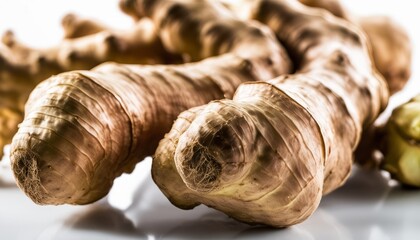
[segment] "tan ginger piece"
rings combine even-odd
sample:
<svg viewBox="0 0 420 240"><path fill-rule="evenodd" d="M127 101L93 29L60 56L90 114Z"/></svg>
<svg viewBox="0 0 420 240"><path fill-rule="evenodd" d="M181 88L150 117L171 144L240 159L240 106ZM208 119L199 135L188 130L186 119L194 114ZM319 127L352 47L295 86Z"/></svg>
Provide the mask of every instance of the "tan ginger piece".
<svg viewBox="0 0 420 240"><path fill-rule="evenodd" d="M8 31L2 37L3 44L0 45L0 153L6 144L10 143L13 135L17 130L17 126L23 119L24 104L30 93L40 81L44 80L53 75L66 71L80 69L89 69L101 63L108 61L115 61L123 63L165 63L173 61L176 57L166 51L157 35L152 22L148 19L143 19L135 25L132 29L124 31L112 31L108 30L78 38L64 40L55 46L43 49L29 47L17 40L12 32Z"/></svg>
<svg viewBox="0 0 420 240"><path fill-rule="evenodd" d="M142 9L139 8L143 7L139 4L138 5L138 0L120 0L119 2L119 6L120 10L129 16L135 21L137 21L142 18L146 15Z"/></svg>
<svg viewBox="0 0 420 240"><path fill-rule="evenodd" d="M92 20L94 19L85 18L73 13L67 13L62 19L61 23L63 31L63 38L77 38L82 37L93 34L103 31L109 30L109 27L106 26L98 21Z"/></svg>
<svg viewBox="0 0 420 240"><path fill-rule="evenodd" d="M230 98L239 84L248 81L266 80L291 71L290 60L272 32L269 28L257 22L235 20L231 13L213 1L138 1L138 5L144 6L162 36L172 36L164 39L163 43L175 52L183 52L193 59L208 58L194 63L179 65L128 65L108 63L97 67L90 71L75 71L61 74L41 83L32 93L26 105L25 118L13 140L11 147L11 155L12 167L19 186L34 202L41 204L85 204L93 202L106 195L110 189L115 178L123 173L132 171L136 163L145 157L154 153L160 139L168 132L179 113L192 107L204 104L215 99ZM197 44L196 48L184 44Z"/></svg>
<svg viewBox="0 0 420 240"><path fill-rule="evenodd" d="M121 63L133 63L146 64L167 63L168 54L163 48L161 41L157 36L155 27L150 19L144 18L129 29L120 31L116 30L107 30L81 37L72 39L65 39L56 45L45 49L31 48L16 40L12 32L7 32L3 37L3 43L13 52L13 56L21 61L28 62L32 65L39 65L40 71L48 71L48 66L43 66L43 62L53 63L62 71L66 71L80 69L89 69L97 65L106 61L113 61Z"/></svg>
<svg viewBox="0 0 420 240"><path fill-rule="evenodd" d="M412 45L409 36L404 27L388 16L359 16L352 13L347 9L340 0L298 0L302 3L308 6L322 8L327 10L339 17L350 21L359 26L365 33L369 40L372 51L373 61L379 72L383 75L389 86L390 93L393 94L401 90L411 77Z"/></svg>
<svg viewBox="0 0 420 240"><path fill-rule="evenodd" d="M23 110L25 102L31 91L36 84L28 80L29 76L27 70L28 66L12 59L12 53L8 48L0 44L0 158L2 154L4 146L10 143L14 133L17 131L17 125L23 120ZM7 68L7 72L3 70Z"/></svg>
<svg viewBox="0 0 420 240"><path fill-rule="evenodd" d="M234 9L242 13L244 18L256 19L269 26L296 60L297 73L283 76L265 82L243 83L237 90L232 100L221 100L181 113L171 130L159 144L152 165L152 175L155 182L173 204L184 209L189 209L201 204L217 209L238 220L254 224L263 224L275 227L286 227L303 221L311 215L318 206L322 196L341 186L349 176L353 161L352 154L359 140L363 128L370 125L387 104L388 92L386 82L373 66L364 34L348 22L337 18L325 11L306 7L296 1L278 0L235 1Z"/></svg>
<svg viewBox="0 0 420 240"><path fill-rule="evenodd" d="M412 56L412 45L408 34L400 24L394 21L390 17L384 16L373 16L369 17L361 17L356 20L367 35L371 43L374 62L379 72L383 75L387 82L390 90L390 93L393 94L403 89L411 76Z"/></svg>
<svg viewBox="0 0 420 240"><path fill-rule="evenodd" d="M386 80L391 94L394 94L403 89L411 76L412 50L412 45L407 32L402 26L388 16L358 16L348 11L340 0L298 0L306 5L325 9L337 16L343 18L356 24L364 31L370 42L372 57L376 67ZM382 157L378 152L378 146L381 144L384 132L381 125L373 124L370 129L364 131L358 147L355 152L355 160L358 165L368 169L378 169L381 167Z"/></svg>

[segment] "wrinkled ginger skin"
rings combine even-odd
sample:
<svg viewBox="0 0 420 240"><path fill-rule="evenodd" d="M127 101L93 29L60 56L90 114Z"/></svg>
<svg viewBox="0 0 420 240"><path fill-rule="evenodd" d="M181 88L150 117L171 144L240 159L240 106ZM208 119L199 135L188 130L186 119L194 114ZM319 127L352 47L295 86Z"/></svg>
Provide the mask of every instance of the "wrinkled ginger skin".
<svg viewBox="0 0 420 240"><path fill-rule="evenodd" d="M11 157L13 169L20 188L35 202L41 204L85 204L93 202L106 195L112 186L113 180L124 172L131 172L137 162L154 153L159 141L170 128L179 113L192 107L205 104L214 99L231 98L238 85L247 81L263 81L291 71L290 60L270 29L257 22L245 22L237 20L226 12L220 12L220 6L210 1L171 1L172 7L165 1L153 1L161 7L153 7L148 13L161 34L166 34L174 37L164 41L192 42L189 38L198 39L198 44L207 51L198 52L193 48L186 48L185 54L206 60L180 65L130 65L107 63L88 71L76 71L57 75L42 83L33 92L25 107L25 118L13 140L11 148ZM175 7L179 9L194 9L195 13L179 16L176 11L170 11ZM182 34L186 24L198 36ZM167 16L172 21L166 21L153 15ZM184 52L175 43L174 51ZM139 1L138 4L144 4L148 1ZM189 25L194 21L198 25ZM165 46L171 42L164 42Z"/></svg>
<svg viewBox="0 0 420 240"><path fill-rule="evenodd" d="M28 47L16 39L13 33L9 31L4 34L0 46L0 156L4 146L10 143L13 136L17 131L17 126L23 119L24 105L30 93L38 83L55 74L76 69L89 69L101 63L108 61L115 61L123 63L163 63L170 62L178 58L165 51L160 40L157 36L152 22L147 18L137 23L132 29L125 31L116 31L106 30L80 38L66 39L55 46L42 49Z"/></svg>
<svg viewBox="0 0 420 240"><path fill-rule="evenodd" d="M189 0L182 1L177 0L173 1L155 0L121 0L119 4L125 6L125 11L130 12L140 18L147 17L152 19L157 27L159 25L159 37L162 39L165 49L175 54L183 54L185 61L196 61L213 56L223 54L227 52L234 52L238 55L249 58L256 53L263 52L257 55L264 55L266 50L271 48L273 43L269 42L267 47L262 46L268 42L260 42L259 37L262 29L263 34L269 34L266 27L251 21L247 24L244 24L240 21L231 21L233 17L230 11L217 1L202 1L202 3ZM273 57L279 54L277 49L270 57L267 61L274 61L273 65L287 58L286 56L278 57ZM247 26L257 24L259 31L251 31ZM207 6L208 10L203 9L203 3ZM208 21L200 21L197 19L208 19ZM280 53L284 55L285 51Z"/></svg>
<svg viewBox="0 0 420 240"><path fill-rule="evenodd" d="M378 70L384 77L388 85L391 95L403 89L403 88L411 77L412 45L407 32L399 23L387 16L357 16L348 11L340 0L298 0L304 4L311 7L324 8L336 16L347 20L359 26L365 33L369 41L374 64Z"/></svg>
<svg viewBox="0 0 420 240"><path fill-rule="evenodd" d="M327 10L337 16L352 22L359 26L364 32L369 40L371 51L371 56L375 66L384 77L387 83L391 95L392 95L402 90L411 77L412 53L412 44L408 34L403 26L387 16L357 16L348 11L340 0L298 0L308 6L322 8ZM374 125L364 131L359 144L355 152L355 162L360 166L367 169L380 169L382 160L376 152L382 143L384 136L383 126ZM389 168L393 173L397 171ZM401 175L397 173L397 178Z"/></svg>
<svg viewBox="0 0 420 240"><path fill-rule="evenodd" d="M200 63L200 71L194 71L194 66L139 68L141 67L110 64L102 65L91 71L80 71L60 74L40 84L32 93L25 110L26 116L13 139L11 153L12 167L19 185L34 202L41 204L85 204L98 200L108 193L115 178L125 172L131 172L137 162L146 156L151 154L160 139L176 117L177 113L189 108L191 104L204 104L212 99L221 98L241 82L240 78L248 79L237 72L248 67L235 59L225 59L235 62L237 69L230 68L229 73L223 69L219 69L220 74L213 77L209 76L212 71L217 71L213 62ZM221 74L230 80L231 85L220 83ZM200 95L191 95L190 92L200 92ZM222 87L229 90L223 92ZM186 91L177 91L182 88Z"/></svg>
<svg viewBox="0 0 420 240"><path fill-rule="evenodd" d="M369 41L371 49L371 56L375 66L384 77L387 83L391 95L392 95L402 90L411 77L412 53L412 44L408 34L403 26L387 16L360 16L354 15L348 11L340 0L298 0L308 6L322 8L327 10L337 16L352 22L359 26L365 33ZM375 124L363 132L360 142L355 152L355 162L360 166L367 169L378 169L382 167L382 156L378 155L377 151L381 146L386 135L382 126ZM388 170L392 172L396 179L403 179L405 174L393 167L387 167ZM394 156L389 159L397 159ZM401 181L408 182L406 179ZM391 163L389 166L395 165Z"/></svg>
<svg viewBox="0 0 420 240"><path fill-rule="evenodd" d="M220 100L182 113L171 130L160 143L154 157L152 168L153 179L171 202L182 208L188 209L203 204L219 210L238 220L253 224L263 224L275 227L285 227L301 222L310 216L318 206L322 196L341 186L349 175L353 161L352 154L359 140L363 128L369 126L386 106L388 99L387 85L381 75L377 74L371 62L366 41L363 34L352 25L331 15L325 11L306 7L295 1L279 0L266 0L248 1L235 1L233 8L242 13L245 18L256 19L269 26L277 35L297 64L297 74L286 75L264 82L245 83L238 88L232 100Z"/></svg>

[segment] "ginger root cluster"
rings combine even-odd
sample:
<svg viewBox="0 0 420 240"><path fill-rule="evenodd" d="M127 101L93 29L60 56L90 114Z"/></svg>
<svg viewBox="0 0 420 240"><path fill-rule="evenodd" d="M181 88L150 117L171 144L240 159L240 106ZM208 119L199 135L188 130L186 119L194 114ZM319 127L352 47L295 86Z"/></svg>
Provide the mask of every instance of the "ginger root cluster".
<svg viewBox="0 0 420 240"><path fill-rule="evenodd" d="M152 175L156 184L174 205L187 210L203 203L243 222L280 227L285 227L304 221L316 210L322 197L343 185L351 172L355 151L364 135L385 108L391 95L403 88L410 76L411 46L405 30L388 18L357 18L337 1L275 0L241 0L228 2L205 0L120 0L120 9L133 18L135 25L127 32L111 29L97 22L70 14L63 19L65 38L59 45L46 49L32 49L17 41L11 32L6 34L0 49L1 104L0 109L0 148L11 141L11 162L18 186L37 204L89 204L105 196L118 176L131 172L136 164L147 156L153 156ZM392 30L394 35L388 34L386 30Z"/></svg>

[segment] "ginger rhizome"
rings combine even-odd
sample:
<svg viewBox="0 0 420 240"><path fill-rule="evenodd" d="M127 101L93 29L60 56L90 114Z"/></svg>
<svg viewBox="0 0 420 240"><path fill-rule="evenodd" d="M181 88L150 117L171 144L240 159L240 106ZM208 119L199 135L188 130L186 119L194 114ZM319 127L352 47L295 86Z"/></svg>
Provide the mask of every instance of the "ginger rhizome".
<svg viewBox="0 0 420 240"><path fill-rule="evenodd" d="M402 26L388 16L358 16L349 12L340 0L299 0L306 5L326 9L338 17L343 18L356 24L364 31L369 41L371 49L371 56L376 67L380 73L384 76L391 94L394 94L403 89L411 76L412 46L408 34ZM370 128L365 130L362 135L361 140L355 152L355 162L360 166L367 169L377 169L383 167L381 154L377 154L376 151L383 141L382 138L385 138L383 128L377 124L373 124ZM394 174L397 179L401 179L400 174Z"/></svg>
<svg viewBox="0 0 420 240"><path fill-rule="evenodd" d="M73 13L67 13L62 19L61 23L63 31L63 37L69 39L82 37L100 32L109 30L109 28L98 21L91 19L82 17L77 15Z"/></svg>
<svg viewBox="0 0 420 240"><path fill-rule="evenodd" d="M153 179L173 204L184 209L189 209L201 204L215 208L240 221L264 224L276 227L284 227L301 222L311 215L318 206L322 195L329 193L343 184L351 171L353 160L352 154L360 138L363 129L371 124L386 106L389 95L386 82L373 66L364 34L348 22L337 18L325 11L306 7L295 1L279 0L235 1L234 7L245 19L256 19L270 27L284 45L296 63L297 73L283 76L264 82L244 83L237 90L232 100L220 100L181 113L172 129L160 143L154 157L152 168Z"/></svg>
<svg viewBox="0 0 420 240"><path fill-rule="evenodd" d="M0 153L6 144L10 143L13 136L17 130L17 126L23 119L24 104L31 92L39 82L53 75L66 71L80 69L89 69L101 63L108 61L115 61L123 63L166 63L176 59L164 49L161 42L156 33L153 23L148 19L142 19L131 28L124 31L110 30L109 29L93 34L78 38L66 39L55 46L42 49L29 47L18 41L12 32L6 32L2 39L3 43L0 46ZM72 24L67 18L67 29ZM74 23L73 28L79 28L78 23Z"/></svg>
<svg viewBox="0 0 420 240"><path fill-rule="evenodd" d="M340 0L298 0L302 3L308 6L326 9L336 16L347 20L359 26L365 33L369 41L371 49L373 61L377 69L384 77L389 87L391 95L403 89L411 75L412 45L407 32L399 23L387 16L358 16L348 11Z"/></svg>
<svg viewBox="0 0 420 240"><path fill-rule="evenodd" d="M403 27L398 23L386 16L369 16L365 17L357 18L357 22L367 35L371 43L374 63L378 70L384 77L387 82L391 94L396 93L404 88L411 76L412 46L409 36Z"/></svg>
<svg viewBox="0 0 420 240"><path fill-rule="evenodd" d="M255 21L242 21L235 19L231 13L216 2L210 1L138 1L137 4L154 23L166 49L174 53L182 54L189 59L202 61L179 65L128 65L109 63L96 67L90 71L76 71L59 74L41 83L31 94L25 108L25 119L20 125L18 133L14 136L11 148L12 167L20 188L35 202L41 204L86 204L97 200L107 194L115 178L125 172L130 172L138 161L154 153L159 141L170 128L179 113L192 107L205 104L214 99L231 98L238 85L244 82L268 80L274 77L291 71L290 61L284 50L279 44L273 32L267 27Z"/></svg>
<svg viewBox="0 0 420 240"><path fill-rule="evenodd" d="M376 145L383 154L383 158L380 163L380 167L390 173L391 177L406 185L416 187L420 187L420 102L420 95L417 95L407 102L395 108L387 122L383 128L376 129L377 131L373 133L380 136L379 145L377 141Z"/></svg>

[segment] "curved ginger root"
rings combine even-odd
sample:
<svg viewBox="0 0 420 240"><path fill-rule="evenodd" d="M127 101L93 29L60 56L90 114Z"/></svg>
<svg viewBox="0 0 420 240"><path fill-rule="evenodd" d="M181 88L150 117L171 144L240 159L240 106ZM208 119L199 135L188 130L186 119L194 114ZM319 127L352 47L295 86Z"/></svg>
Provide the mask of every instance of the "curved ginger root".
<svg viewBox="0 0 420 240"><path fill-rule="evenodd" d="M366 34L370 43L373 61L377 69L384 77L388 85L390 94L394 94L402 89L411 77L411 65L412 55L411 57L412 48L410 40L407 33L404 28L387 16L356 16L346 10L341 1L337 0L299 0L306 5L326 9L335 15L350 21L358 25ZM360 142L355 152L355 161L358 165L368 169L377 169L381 167L382 163L382 159L376 152L384 134L382 126L376 126L374 123L370 128L364 131Z"/></svg>
<svg viewBox="0 0 420 240"><path fill-rule="evenodd" d="M30 93L39 82L55 74L66 71L80 69L89 69L101 63L108 61L115 61L123 63L164 63L173 59L172 55L165 51L160 40L157 36L152 22L147 18L137 23L132 29L125 31L105 31L79 38L64 40L56 46L44 49L31 48L17 41L12 31L6 32L2 39L4 45L0 45L0 115L0 152L6 144L10 143L13 135L17 130L17 125L22 121L24 104Z"/></svg>
<svg viewBox="0 0 420 240"><path fill-rule="evenodd" d="M214 99L231 98L237 86L246 81L266 80L290 71L290 61L270 29L257 22L244 22L236 20L230 13L216 3L209 1L138 1L139 5L144 6L148 15L159 28L160 35L172 37L163 39L165 46L169 46L175 52L184 52L196 59L222 54L198 62L183 65L151 66L112 64L101 65L90 71L77 71L60 74L40 84L32 93L26 106L25 118L13 140L11 148L12 167L19 185L34 202L41 204L86 204L97 200L107 194L112 185L114 179L124 172L130 172L138 161L153 153L159 141L169 129L179 113L191 107L204 104ZM189 46L188 43L193 43L200 47Z"/></svg>
<svg viewBox="0 0 420 240"><path fill-rule="evenodd" d="M161 141L155 154L152 169L153 179L174 205L187 209L203 204L215 208L240 221L264 224L276 227L284 227L301 222L313 213L319 204L322 195L332 191L343 184L350 172L352 164L352 153L358 142L363 128L369 125L386 106L388 99L387 85L372 65L364 35L346 21L336 18L325 11L306 7L295 1L279 0L236 1L238 11L269 26L297 61L297 74L282 76L265 82L245 83L238 88L232 100L220 100L182 113L167 136Z"/></svg>
<svg viewBox="0 0 420 240"><path fill-rule="evenodd" d="M298 0L302 3L308 6L322 8L328 10L334 15L352 22L360 27L366 34L370 44L374 64L378 70L384 77L387 82L391 95L401 90L409 80L411 75L412 47L408 34L402 26L387 16L356 16L347 10L340 0Z"/></svg>
<svg viewBox="0 0 420 240"><path fill-rule="evenodd" d="M145 64L166 63L168 55L156 34L156 30L150 19L145 18L137 22L131 29L118 31L114 30L107 30L77 38L69 39L65 39L57 45L44 49L39 49L31 48L17 41L12 32L7 32L3 37L3 43L13 52L13 56L21 61L34 65L32 68L41 68L37 71L49 71L50 67L43 65L45 62L53 64L62 72L71 70L82 69L89 69L97 65L106 61L113 61L121 63L134 63ZM32 75L41 74L35 71Z"/></svg>

